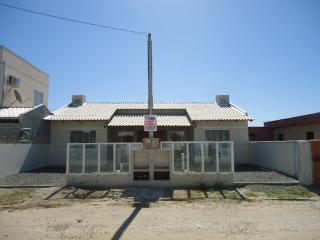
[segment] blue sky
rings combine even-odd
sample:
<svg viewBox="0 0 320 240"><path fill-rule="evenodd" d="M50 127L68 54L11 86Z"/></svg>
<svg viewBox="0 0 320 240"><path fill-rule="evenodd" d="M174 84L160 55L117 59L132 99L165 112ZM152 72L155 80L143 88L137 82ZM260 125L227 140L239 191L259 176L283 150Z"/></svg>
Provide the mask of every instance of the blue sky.
<svg viewBox="0 0 320 240"><path fill-rule="evenodd" d="M154 95L156 101L214 101L217 94L229 94L232 102L245 109L257 119L251 125L260 125L265 121L320 111L320 0L210 0L178 1L120 0L115 1L95 0L27 0L0 0L0 2L45 12L61 16L153 33ZM44 17L0 7L0 42L49 74L50 78L49 109L53 110L69 103L72 94L85 94L88 101L147 101L147 60L146 37L115 31L110 31Z"/></svg>

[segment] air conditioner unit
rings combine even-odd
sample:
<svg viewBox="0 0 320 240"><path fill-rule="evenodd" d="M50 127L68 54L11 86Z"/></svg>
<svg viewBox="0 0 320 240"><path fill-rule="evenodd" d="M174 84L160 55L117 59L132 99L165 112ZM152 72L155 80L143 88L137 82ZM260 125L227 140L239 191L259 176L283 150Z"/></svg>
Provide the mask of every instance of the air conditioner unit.
<svg viewBox="0 0 320 240"><path fill-rule="evenodd" d="M21 80L13 76L9 76L9 82L8 80L9 85L13 88L19 88L20 86Z"/></svg>

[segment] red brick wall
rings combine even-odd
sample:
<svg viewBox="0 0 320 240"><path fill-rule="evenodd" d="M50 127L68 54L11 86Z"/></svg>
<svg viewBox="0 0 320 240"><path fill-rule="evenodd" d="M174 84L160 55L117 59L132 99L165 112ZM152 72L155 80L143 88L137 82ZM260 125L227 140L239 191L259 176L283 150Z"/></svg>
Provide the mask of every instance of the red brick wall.
<svg viewBox="0 0 320 240"><path fill-rule="evenodd" d="M320 186L320 140L313 140L309 142L311 143L311 149L313 161L313 172L314 184Z"/></svg>

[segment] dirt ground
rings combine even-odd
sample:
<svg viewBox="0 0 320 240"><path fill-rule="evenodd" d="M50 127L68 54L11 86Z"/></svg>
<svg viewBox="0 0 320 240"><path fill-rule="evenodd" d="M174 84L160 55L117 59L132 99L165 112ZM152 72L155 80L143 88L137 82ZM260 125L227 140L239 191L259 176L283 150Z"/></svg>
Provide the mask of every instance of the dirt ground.
<svg viewBox="0 0 320 240"><path fill-rule="evenodd" d="M14 189L0 189L0 239L143 239L320 239L320 204L319 195L301 187L289 187L251 186L239 189L223 190L160 190L140 189L118 190L114 189L100 190L70 188Z"/></svg>

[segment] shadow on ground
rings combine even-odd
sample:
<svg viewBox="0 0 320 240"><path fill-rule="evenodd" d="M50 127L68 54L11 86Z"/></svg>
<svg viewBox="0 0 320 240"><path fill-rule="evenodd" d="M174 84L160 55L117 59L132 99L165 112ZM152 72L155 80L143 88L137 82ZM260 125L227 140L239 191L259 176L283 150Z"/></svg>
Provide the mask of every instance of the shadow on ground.
<svg viewBox="0 0 320 240"><path fill-rule="evenodd" d="M171 189L149 188L137 188L117 189L85 188L76 187L72 186L62 187L56 190L46 197L45 200L56 199L76 199L80 200L93 199L103 199L122 200L132 202L135 204L147 206L148 204L160 201L190 201L195 200L216 199L247 200L245 196L235 188L225 188L191 189Z"/></svg>

